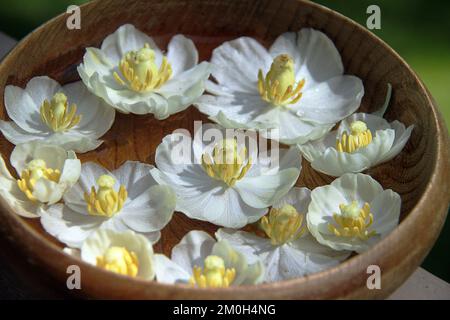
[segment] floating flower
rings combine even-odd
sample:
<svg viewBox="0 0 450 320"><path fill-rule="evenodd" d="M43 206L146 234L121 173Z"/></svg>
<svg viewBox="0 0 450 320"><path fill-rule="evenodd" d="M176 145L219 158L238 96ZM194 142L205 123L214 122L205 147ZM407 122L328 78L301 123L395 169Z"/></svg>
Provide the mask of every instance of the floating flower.
<svg viewBox="0 0 450 320"><path fill-rule="evenodd" d="M177 211L182 212L191 218L208 221L217 225L235 228L240 228L251 222L256 221L267 212L267 208L280 198L286 194L295 183L300 173L301 167L301 157L297 148L285 149L279 149L279 162L269 166L265 164L262 158L258 159L257 148L250 148L241 138L245 136L237 131L231 130L238 138L229 138L226 131L214 125L203 125L202 130L198 130L194 139L183 133L176 133L166 136L156 150L155 160L157 167L150 172L158 183L171 185L177 195ZM180 162L179 145L186 146L184 153L192 153L193 159L190 158ZM204 142L201 132L218 134L212 142Z"/></svg>
<svg viewBox="0 0 450 320"><path fill-rule="evenodd" d="M311 29L303 29L297 33L290 32L281 34L268 51L253 38L243 37L224 43L213 51L211 62L215 67L211 74L217 82L207 82L207 91L212 95L204 95L195 104L201 112L206 114L214 121L227 128L243 128L256 129L279 128L279 141L286 144L297 144L320 138L332 128L334 124L356 111L364 93L362 81L354 76L343 75L344 69L339 53L333 43L324 33Z"/></svg>
<svg viewBox="0 0 450 320"><path fill-rule="evenodd" d="M10 85L5 87L5 105L8 116L14 121L6 121L0 120L0 130L8 141L15 145L36 140L45 141L45 143L58 145L67 150L73 150L81 153L96 149L102 142L99 138L111 128L115 117L115 111L94 95L90 94L81 81L61 86L55 81L47 77L35 77L30 80L24 89Z"/></svg>
<svg viewBox="0 0 450 320"><path fill-rule="evenodd" d="M38 217L39 208L44 205L50 205L60 201L64 193L79 179L81 164L73 151L66 151L59 146L45 144L39 141L34 141L16 146L11 154L10 160L11 164L15 169L19 178L17 180L10 174L2 157L0 155L0 185L1 195L18 215L29 218L33 218Z"/></svg>
<svg viewBox="0 0 450 320"><path fill-rule="evenodd" d="M168 46L168 51L166 57L150 37L138 30L132 25L127 24L120 27L117 31L105 38L100 49L94 48L87 48L83 63L78 67L78 71L83 81L90 91L102 98L109 104L123 113L145 114L152 113L158 119L164 119L175 113L185 110L195 100L204 93L204 83L210 74L210 65L206 62L198 63L198 53L193 42L182 35L177 35L172 38Z"/></svg>
<svg viewBox="0 0 450 320"><path fill-rule="evenodd" d="M259 234L228 229L219 229L215 236L220 240L227 240L235 248L245 254L249 261L260 259L264 265L266 271L265 280L269 282L277 281L300 277L327 269L338 264L349 256L350 252L338 252L320 244L308 232L305 217L310 200L310 191L305 188L293 188L289 193L272 207L269 213L260 220L259 224L260 230Z"/></svg>
<svg viewBox="0 0 450 320"><path fill-rule="evenodd" d="M105 229L99 229L94 232L84 241L79 254L82 260L93 265L111 272L132 277L136 277L148 280L153 280L155 276L154 267L154 257L152 245L147 238L130 230L121 232ZM74 256L73 249L65 250Z"/></svg>
<svg viewBox="0 0 450 320"><path fill-rule="evenodd" d="M109 229L119 232L131 230L141 233L154 243L160 238L160 231L171 219L175 206L175 196L170 187L156 184L150 174L152 166L134 161L128 161L118 169L112 172L94 163L83 163L81 170L81 175L78 183L73 186L64 196L64 204L58 204L41 210L41 222L45 230L62 242L71 247L80 248L86 238L98 229Z"/></svg>
<svg viewBox="0 0 450 320"><path fill-rule="evenodd" d="M309 206L307 216L308 228L317 241L336 250L351 250L361 253L391 232L399 223L401 200L400 196L392 190L384 190L379 183L368 175L360 174L345 174L328 185L314 189L311 195L312 200Z"/></svg>
<svg viewBox="0 0 450 320"><path fill-rule="evenodd" d="M389 101L390 97L390 88L389 90L385 105L381 110L373 114L361 113L354 114L342 121L338 129L328 133L325 137L320 140L312 142L299 146L302 153L314 169L328 175L337 177L347 173L358 173L382 163L389 161L399 154L409 139L414 126L412 125L407 128L400 122L396 120L389 123L382 117Z"/></svg>
<svg viewBox="0 0 450 320"><path fill-rule="evenodd" d="M202 288L223 288L231 286L255 284L260 283L263 279L264 269L261 263L257 261L251 264L248 263L246 258L243 254L231 247L227 241L217 241L213 238L203 231L191 231L182 239L180 243L173 247L172 252L171 259L161 255L155 256L155 269L157 280L164 283L183 283Z"/></svg>

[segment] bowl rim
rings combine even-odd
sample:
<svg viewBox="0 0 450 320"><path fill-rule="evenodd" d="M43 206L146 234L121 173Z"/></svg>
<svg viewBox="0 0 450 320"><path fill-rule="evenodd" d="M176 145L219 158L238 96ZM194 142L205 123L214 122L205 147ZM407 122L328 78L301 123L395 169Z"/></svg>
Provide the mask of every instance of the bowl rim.
<svg viewBox="0 0 450 320"><path fill-rule="evenodd" d="M59 257L58 267L52 266L55 270L61 267L75 264L79 266L82 273L91 274L100 278L105 277L116 283L117 287L124 285L133 286L140 292L145 288L166 290L166 296L187 297L195 298L195 294L201 293L201 298L210 298L215 299L225 296L232 298L230 293L237 294L241 293L247 299L264 297L268 298L274 296L274 289L281 289L283 297L290 293L294 293L298 288L314 282L318 283L325 280L336 276L346 270L350 270L349 274L357 274L360 266L369 266L371 261L381 259L382 248L388 243L394 242L410 232L416 219L427 211L426 194L435 194L447 200L447 208L450 201L450 194L444 191L450 189L450 161L446 160L450 155L450 141L443 118L432 96L418 76L400 55L385 42L361 25L340 13L319 4L304 0L294 0L303 6L328 14L368 36L385 50L389 51L407 71L412 74L415 82L425 96L430 107L433 121L429 122L436 127L437 136L436 151L436 159L432 164L431 176L420 198L408 214L391 233L381 240L368 250L326 270L299 278L255 285L246 285L219 289L209 288L203 289L192 287L186 284L168 284L136 278L132 278L107 271L94 266L64 252L58 246L32 227L9 206L4 199L0 197L0 214L8 219L10 224L9 231L16 235L20 233L27 238L10 240L21 247L38 252L47 252L43 256L35 255L39 263L50 267L50 257ZM20 41L0 62L0 70L14 58L14 53L19 51L26 46L28 41L45 28L52 24L56 23L65 17L66 13L62 13L46 22L37 28ZM447 213L436 209L436 215L440 215L442 222L437 228L441 229ZM79 6L82 10L102 1L95 0ZM408 278L414 270L408 270L401 283ZM393 291L391 287L390 292L384 292L382 296L386 296ZM439 235L437 231L435 239ZM94 290L91 286L89 291ZM275 298L279 295L275 294Z"/></svg>

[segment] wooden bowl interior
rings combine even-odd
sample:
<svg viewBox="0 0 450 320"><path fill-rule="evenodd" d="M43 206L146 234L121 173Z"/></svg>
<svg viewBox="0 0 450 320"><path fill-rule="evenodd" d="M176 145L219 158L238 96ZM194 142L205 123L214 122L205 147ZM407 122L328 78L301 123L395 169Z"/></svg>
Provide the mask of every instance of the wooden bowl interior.
<svg viewBox="0 0 450 320"><path fill-rule="evenodd" d="M415 76L396 54L375 37L345 18L314 4L291 0L285 1L205 1L160 0L150 1L129 1L109 0L90 3L82 7L82 30L68 30L65 26L65 17L59 17L34 32L14 50L14 59L8 57L0 68L0 87L7 85L24 86L34 76L47 75L64 84L80 79L75 68L81 61L86 47L99 47L105 36L113 32L122 24L131 23L155 39L160 48L165 48L173 34L181 33L193 39L199 51L201 60L208 60L213 49L225 41L244 35L254 37L268 46L284 31L297 31L304 27L310 27L324 31L333 41L341 54L346 74L353 74L364 80L365 92L360 111L374 111L384 103L387 83L391 83L394 89L390 106L385 117L388 121L399 120L407 126L414 124L415 128L403 152L390 162L372 169L368 173L381 183L385 189L390 188L399 193L402 199L402 219L404 219L420 200L432 175L437 152L436 136L437 128L432 109L426 94ZM113 127L104 137L104 144L96 150L79 156L82 161L94 161L111 170L117 168L126 160L134 160L154 164L155 150L164 136L179 128L186 128L192 132L194 119L209 122L194 107L190 108L163 121L155 120L152 115L144 116L117 114ZM155 247L156 251L169 254L172 247L190 230L199 229L213 233L217 227L207 223L189 219L178 213L163 231L161 240ZM307 162L303 160L303 171L297 184L311 189L332 182L332 178L312 170ZM7 162L14 146L1 136L0 141L0 152ZM36 230L49 241L58 243L42 229L38 220L22 220ZM8 121L3 102L3 89L0 93L0 118Z"/></svg>

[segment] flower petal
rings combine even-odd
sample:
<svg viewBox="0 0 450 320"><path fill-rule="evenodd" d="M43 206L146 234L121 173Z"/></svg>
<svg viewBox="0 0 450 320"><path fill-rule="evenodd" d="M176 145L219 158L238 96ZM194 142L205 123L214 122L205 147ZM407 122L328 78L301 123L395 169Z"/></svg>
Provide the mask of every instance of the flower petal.
<svg viewBox="0 0 450 320"><path fill-rule="evenodd" d="M30 133L18 126L15 122L11 121L6 121L0 120L0 130L6 139L10 142L15 145L28 142L35 140L45 139L49 133L44 134L34 133Z"/></svg>
<svg viewBox="0 0 450 320"><path fill-rule="evenodd" d="M176 76L181 73L192 68L197 65L198 61L198 53L194 43L191 39L189 39L184 36L179 34L174 36L170 41L168 45L167 52L167 58L172 68L172 76Z"/></svg>
<svg viewBox="0 0 450 320"><path fill-rule="evenodd" d="M55 204L46 209L40 209L39 212L41 216L41 223L44 229L50 234L56 238L61 242L71 247L77 248L81 248L84 241L89 235L99 227L104 220L103 218L80 214L61 204Z"/></svg>
<svg viewBox="0 0 450 320"><path fill-rule="evenodd" d="M259 69L266 70L269 68L272 61L267 51L262 45L252 38L246 37L240 37L240 38L230 41L224 43L215 49L212 54L211 62L215 67L212 73L213 76L221 85L238 92L257 93L257 78Z"/></svg>
<svg viewBox="0 0 450 320"><path fill-rule="evenodd" d="M48 168L57 169L62 171L65 161L67 158L67 152L63 149L57 146L45 143L41 141L37 140L28 143L17 145L13 150L11 154L10 159L11 164L16 170L18 174L21 174L23 170L27 167L28 163L34 159L40 159L44 160Z"/></svg>
<svg viewBox="0 0 450 320"><path fill-rule="evenodd" d="M77 114L81 115L80 123L70 130L75 130L81 133L85 137L89 137L96 139L105 134L111 127L115 118L115 110L109 106L101 99L89 92L81 80L67 85L63 87L63 91L68 96L69 103L77 105Z"/></svg>
<svg viewBox="0 0 450 320"><path fill-rule="evenodd" d="M98 230L90 235L83 244L81 250L81 259L93 265L97 265L97 258L103 256L108 249L112 247L121 247L136 254L139 263L137 277L148 280L152 280L155 276L153 250L152 246L146 238L131 231L121 232L121 233L110 230Z"/></svg>
<svg viewBox="0 0 450 320"><path fill-rule="evenodd" d="M281 208L287 204L292 205L299 213L306 214L308 210L309 203L311 202L311 195L310 197L311 192L308 188L304 188L294 187L283 197L281 199L274 203L273 208Z"/></svg>
<svg viewBox="0 0 450 320"><path fill-rule="evenodd" d="M252 207L259 208L266 208L276 202L288 192L298 179L300 172L297 168L291 168L280 171L277 175L270 175L254 177L246 177L236 182L236 189L246 204Z"/></svg>
<svg viewBox="0 0 450 320"><path fill-rule="evenodd" d="M402 150L408 141L411 135L414 125L412 125L405 129L405 126L401 123L397 121L393 121L391 124L392 129L395 130L395 139L390 150L377 160L377 164L383 162L389 161L399 154Z"/></svg>
<svg viewBox="0 0 450 320"><path fill-rule="evenodd" d="M293 108L302 119L308 121L313 121L320 124L333 124L349 116L359 108L364 92L364 86L359 78L352 76L338 76L304 90L302 97L298 103Z"/></svg>
<svg viewBox="0 0 450 320"><path fill-rule="evenodd" d="M87 210L87 206L84 197L84 193L90 193L92 187L96 187L98 177L102 175L108 175L115 176L107 170L101 166L92 162L82 163L80 177L76 184L64 194L64 199L65 205L80 214L84 215L88 215ZM119 183L116 182L115 190L119 188Z"/></svg>
<svg viewBox="0 0 450 320"><path fill-rule="evenodd" d="M150 37L141 31L135 28L135 26L131 24L125 24L120 27L113 33L107 36L103 41L101 49L115 66L127 52L141 49L147 42L150 47L155 53L155 60L159 66L161 61L162 53L151 37Z"/></svg>
<svg viewBox="0 0 450 320"><path fill-rule="evenodd" d="M40 104L32 99L26 91L18 87L8 85L5 89L4 95L5 107L9 117L23 130L30 133L40 134L43 132L48 132L48 129L41 120L39 110Z"/></svg>
<svg viewBox="0 0 450 320"><path fill-rule="evenodd" d="M246 258L244 254L236 250L229 244L227 240L221 240L216 243L213 248L211 254L222 258L225 264L225 268L233 268L236 272L236 277L232 284L233 285L245 285L261 283L264 278L264 267L261 261L249 265Z"/></svg>
<svg viewBox="0 0 450 320"><path fill-rule="evenodd" d="M196 266L203 267L203 263L205 258L210 255L213 247L216 242L210 235L203 231L194 231L196 230L188 232L179 243L173 247L171 257L172 261L179 265L183 270L190 274L192 273L192 269Z"/></svg>
<svg viewBox="0 0 450 320"><path fill-rule="evenodd" d="M119 214L125 224L132 229L138 232L151 232L158 231L164 228L171 219L176 205L176 197L173 191L170 187L161 185L154 185L140 195L136 198L131 200L122 210Z"/></svg>
<svg viewBox="0 0 450 320"><path fill-rule="evenodd" d="M0 186L1 196L13 210L17 214L23 217L28 218L35 218L39 217L38 208L42 205L39 203L30 201L23 193L19 188L15 179L11 175L7 168L5 162L0 154Z"/></svg>
<svg viewBox="0 0 450 320"><path fill-rule="evenodd" d="M177 264L165 256L161 254L154 254L154 263L156 278L158 282L170 284L179 283L187 283L192 275L183 269Z"/></svg>
<svg viewBox="0 0 450 320"><path fill-rule="evenodd" d="M327 148L323 154L315 159L311 162L311 166L316 170L331 176L337 177L341 176L346 173L356 172L361 172L369 168L371 164L370 160L362 153L357 152L353 153L340 152L333 148Z"/></svg>

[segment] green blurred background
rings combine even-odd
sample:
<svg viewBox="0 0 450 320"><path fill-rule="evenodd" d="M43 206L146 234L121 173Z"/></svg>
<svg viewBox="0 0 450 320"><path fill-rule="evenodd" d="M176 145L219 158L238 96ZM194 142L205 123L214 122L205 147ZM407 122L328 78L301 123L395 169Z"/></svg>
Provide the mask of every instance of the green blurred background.
<svg viewBox="0 0 450 320"><path fill-rule="evenodd" d="M375 4L381 7L381 30L374 30L375 34L385 41L399 53L412 67L424 81L437 101L448 125L450 124L450 1L427 0L315 0L319 3L339 12L365 26L367 18L366 10L369 5ZM35 28L56 15L65 11L70 4L80 4L87 1L84 0L1 0L0 23L0 30L19 40ZM434 274L450 282L450 260L449 256L450 238L450 222L447 222L437 243L425 261L423 267Z"/></svg>

